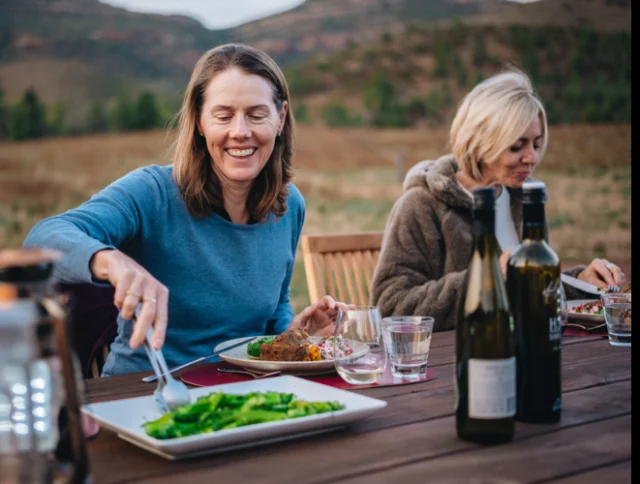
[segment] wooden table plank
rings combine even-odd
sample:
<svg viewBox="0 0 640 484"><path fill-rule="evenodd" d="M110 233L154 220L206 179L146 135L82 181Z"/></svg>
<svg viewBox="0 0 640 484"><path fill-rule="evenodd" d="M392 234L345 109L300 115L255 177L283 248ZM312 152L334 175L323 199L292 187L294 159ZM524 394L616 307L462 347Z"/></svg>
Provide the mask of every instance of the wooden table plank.
<svg viewBox="0 0 640 484"><path fill-rule="evenodd" d="M563 338L563 416L560 424L546 425L518 424L515 442L497 447L482 447L456 439L453 413L454 389L455 332L434 334L430 364L438 373L438 379L416 384L354 390L359 393L386 400L390 404L380 412L345 429L326 435L172 463L121 440L113 432L103 431L89 445L95 483L135 482L230 482L325 482L352 478L356 481L390 482L397 479L401 482L424 482L434 476L432 469L439 469L437 475L449 482L474 476L491 476L489 463L506 453L500 477L515 482L545 482L562 476L566 482L578 482L579 477L595 481L609 465L624 483L630 476L630 427L625 430L619 423L631 415L631 348L613 348L601 337ZM151 394L156 384L145 384L140 381L142 374L87 381L87 398L93 402ZM553 449L568 449L567 461L551 460L555 466L547 471L536 468ZM602 446L608 446L617 439L622 443L618 449L603 449L598 458L590 458ZM580 464L574 453L587 452L588 458ZM588 440L584 429L593 429L597 438ZM604 422L616 424L607 427Z"/></svg>
<svg viewBox="0 0 640 484"><path fill-rule="evenodd" d="M149 373L137 373L128 375L90 380L86 380L86 386L87 402L94 402L152 394L156 383L142 383L141 378ZM564 365L574 361L587 360L596 360L600 358L606 358L614 354L623 354L628 353L627 348L616 348L607 344L600 338L572 338L582 340L578 343L569 343L564 346L562 356ZM430 355L429 362L430 367L435 369L439 375L437 379L429 382L414 384L407 386L394 386L368 390L370 395L380 398L390 395L433 388L441 383L444 379L440 375L441 367L452 364L456 361L453 347L440 347ZM438 333L434 337L441 335L445 337L445 333ZM451 335L452 331L446 334ZM565 338L564 342L570 338Z"/></svg>
<svg viewBox="0 0 640 484"><path fill-rule="evenodd" d="M422 464L429 467L443 458L449 460L454 456L472 461L475 454L484 452L500 455L518 442L525 448L534 437L562 433L593 421L602 422L629 415L631 410L630 382L570 393L567 397L562 420L559 424L547 425L517 424L516 442L504 446L488 448L459 440L455 434L455 422L452 416L364 434L358 433L357 427L348 432L299 441L288 442L263 448L225 454L183 462L166 462L148 453L145 459L146 463L127 470L126 478L141 482L170 483L179 476L180 484L227 481L232 476L235 481L257 483L284 482L308 483L317 482L334 482L348 477L366 474L368 480L373 475ZM106 476L100 476L99 482L118 482ZM421 482L413 478L406 480L402 477L396 482ZM583 466L590 466L592 462L583 460ZM386 482L393 482L395 477L391 476Z"/></svg>
<svg viewBox="0 0 640 484"><path fill-rule="evenodd" d="M621 484L631 483L631 459L626 459L621 462L596 468L587 472L583 472L564 478L553 481L557 484L600 484L604 483Z"/></svg>
<svg viewBox="0 0 640 484"><path fill-rule="evenodd" d="M494 448L483 448L476 451L460 454L456 453L436 459L422 460L414 464L391 469L385 472L378 472L343 481L348 483L431 482L443 482L442 476L446 476L445 482L467 481L470 475L478 482L512 482L531 483L543 480L551 480L631 458L631 437L629 431L632 416L628 415L612 419L602 420L556 432L545 434L506 445L498 450ZM317 480L316 483L329 482L325 480ZM597 434L597 445L593 443ZM188 480L180 484L188 484Z"/></svg>
<svg viewBox="0 0 640 484"><path fill-rule="evenodd" d="M223 477L211 470L211 466L234 473L238 472L222 463L235 463L251 469L270 469L270 459L275 463L274 472L281 466L291 466L294 470L301 471L298 462L312 460L319 455L318 466L306 466L311 474L322 473L328 458L337 471L358 468L358 461L365 470L398 454L406 455L405 446L399 446L397 442L407 442L409 446L422 451L424 436L432 436L438 451L442 451L443 436L451 440L457 450L468 445L456 438L452 417L454 396L452 382L453 365L450 365L447 385L420 392L388 397L389 405L380 413L355 424L350 430L341 433L264 447L250 451L238 451L220 456L214 456L182 463L165 461L118 439L113 433L107 432L90 445L92 462L96 459L95 470L108 469L108 462L118 462L121 473L116 476L137 479L149 476L148 469L160 470L159 474L176 477L175 472L181 475L194 467L204 466L205 470L199 478ZM575 389L576 385L570 385L570 392L563 396L564 413L561 425L573 425L607 415L613 416L630 410L630 351L626 359L616 356L601 360L607 364L594 367L591 362L571 364L571 371L563 371L563 379L570 382L577 377L588 388L584 390ZM375 453L354 453L355 462L342 462L339 457L345 450L360 447L372 448ZM518 435L548 430L543 426L518 425ZM607 384L607 375L617 369L624 382ZM443 420L444 416L446 421L435 433L430 422ZM100 475L98 482L111 482L108 476ZM291 479L301 480L299 476L290 475Z"/></svg>

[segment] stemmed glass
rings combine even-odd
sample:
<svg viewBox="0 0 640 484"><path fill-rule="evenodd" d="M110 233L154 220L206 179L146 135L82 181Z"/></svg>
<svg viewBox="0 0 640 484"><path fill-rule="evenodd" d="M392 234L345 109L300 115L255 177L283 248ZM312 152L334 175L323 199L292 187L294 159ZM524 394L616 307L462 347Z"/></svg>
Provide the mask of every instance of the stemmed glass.
<svg viewBox="0 0 640 484"><path fill-rule="evenodd" d="M376 307L349 305L338 309L334 334L333 349L334 363L337 371L344 380L352 384L370 384L375 382L381 377L385 370L387 362L387 354L383 338L380 310Z"/></svg>

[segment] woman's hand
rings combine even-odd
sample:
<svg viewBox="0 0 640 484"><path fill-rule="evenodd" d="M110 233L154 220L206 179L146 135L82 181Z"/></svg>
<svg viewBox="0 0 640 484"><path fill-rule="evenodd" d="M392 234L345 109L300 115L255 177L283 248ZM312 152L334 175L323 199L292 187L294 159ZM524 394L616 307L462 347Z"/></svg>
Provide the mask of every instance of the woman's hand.
<svg viewBox="0 0 640 484"><path fill-rule="evenodd" d="M152 345L157 349L163 346L167 326L168 312L168 288L155 279L150 273L131 258L120 251L107 249L97 252L91 259L90 268L94 278L101 280L107 280L115 287L114 304L121 312L122 317L128 320L132 319L137 306L142 301L141 310L134 327L129 343L130 347L134 349L143 344L149 327L153 325Z"/></svg>
<svg viewBox="0 0 640 484"><path fill-rule="evenodd" d="M602 288L606 288L609 285L623 286L626 280L626 276L618 266L605 259L600 259L596 258L581 272L578 274L577 278L581 280L595 285Z"/></svg>
<svg viewBox="0 0 640 484"><path fill-rule="evenodd" d="M344 304L338 303L330 296L323 296L320 300L306 308L295 317L289 327L289 329L301 329L305 331L310 335L324 337L332 335L334 331L335 321L338 308Z"/></svg>
<svg viewBox="0 0 640 484"><path fill-rule="evenodd" d="M506 277L508 262L511 255L511 251L509 250L505 250L499 257L499 264L501 272L504 281L505 280L506 282Z"/></svg>

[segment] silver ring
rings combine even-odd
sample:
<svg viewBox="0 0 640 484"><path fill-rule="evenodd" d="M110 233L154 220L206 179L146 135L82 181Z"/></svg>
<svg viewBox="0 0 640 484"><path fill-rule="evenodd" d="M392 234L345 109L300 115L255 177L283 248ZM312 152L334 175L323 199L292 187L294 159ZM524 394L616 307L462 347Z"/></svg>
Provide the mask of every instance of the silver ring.
<svg viewBox="0 0 640 484"><path fill-rule="evenodd" d="M606 267L609 269L613 269L611 268L618 267L613 263L610 262L606 264Z"/></svg>

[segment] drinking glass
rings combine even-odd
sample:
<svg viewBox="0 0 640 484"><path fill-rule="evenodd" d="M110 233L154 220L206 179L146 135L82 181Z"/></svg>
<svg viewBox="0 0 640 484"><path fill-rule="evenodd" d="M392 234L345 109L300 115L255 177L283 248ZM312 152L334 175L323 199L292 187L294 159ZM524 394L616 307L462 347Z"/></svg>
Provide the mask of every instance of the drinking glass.
<svg viewBox="0 0 640 484"><path fill-rule="evenodd" d="M610 344L614 346L631 347L631 293L605 293L600 295L603 305L605 320L607 327Z"/></svg>
<svg viewBox="0 0 640 484"><path fill-rule="evenodd" d="M434 322L433 317L423 316L393 316L382 319L384 340L391 365L392 376L398 377L419 378L426 375L429 352Z"/></svg>
<svg viewBox="0 0 640 484"><path fill-rule="evenodd" d="M358 306L350 305L338 309L334 334L334 364L339 375L347 382L353 384L368 384L375 383L382 375L386 369L387 355L383 339L380 311L377 307Z"/></svg>

